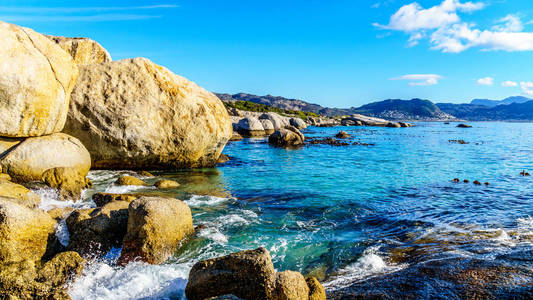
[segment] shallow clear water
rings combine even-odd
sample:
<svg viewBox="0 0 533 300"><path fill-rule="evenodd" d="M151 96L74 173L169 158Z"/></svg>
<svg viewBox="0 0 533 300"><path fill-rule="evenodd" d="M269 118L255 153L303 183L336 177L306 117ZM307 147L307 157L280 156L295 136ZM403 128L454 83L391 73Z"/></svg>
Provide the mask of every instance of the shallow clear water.
<svg viewBox="0 0 533 300"><path fill-rule="evenodd" d="M418 123L411 128L339 127L333 128L309 128L304 133L309 137L330 137L343 129L353 136L348 140L376 144L372 146L353 145L341 147L325 145L309 145L299 149L288 150L270 147L264 139L248 139L228 144L224 152L234 159L216 168L173 173L155 173L159 177L169 177L177 180L183 185L176 190L164 191L146 188L139 191L179 198L186 201L192 209L195 225L207 225L198 235L181 248L167 264L156 266L135 263L123 268L113 266L113 258L120 250L110 253L107 260L94 262L85 270L84 275L71 284L70 293L74 299L182 298L188 272L195 261L265 245L271 252L277 270L290 269L317 276L330 292L373 276L407 269L424 262L455 254L492 261L499 255L533 250L533 178L519 175L522 170L533 171L533 123L473 123L474 128L462 129L440 123ZM94 171L91 176L96 186L84 194L89 198L94 191L131 192L133 187L116 187L112 183L122 172ZM475 180L490 182L488 186L471 184ZM465 140L470 144L456 144L448 140ZM523 264L531 269L532 260ZM460 183L451 182L456 177L461 179ZM145 178L149 183L158 179ZM514 264L504 260L502 264Z"/></svg>

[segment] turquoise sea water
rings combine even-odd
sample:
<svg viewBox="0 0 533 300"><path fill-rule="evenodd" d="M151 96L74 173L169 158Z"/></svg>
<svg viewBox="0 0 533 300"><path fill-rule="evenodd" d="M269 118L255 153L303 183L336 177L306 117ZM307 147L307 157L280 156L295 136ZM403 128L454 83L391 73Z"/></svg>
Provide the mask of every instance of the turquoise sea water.
<svg viewBox="0 0 533 300"><path fill-rule="evenodd" d="M331 137L342 129L352 136L348 141L375 144L371 146L353 145L338 147L327 145L307 145L298 149L282 149L269 146L266 139L250 139L229 143L223 152L233 159L215 168L171 173L155 173L159 177L175 178L183 185L178 189L165 192L142 188L141 192L170 196L185 200L192 209L195 225L203 225L197 236L184 245L167 264L156 266L134 263L125 268L115 267L112 260L93 262L86 270L83 276L72 283L70 294L74 299L107 298L121 299L142 298L163 298L182 299L188 271L195 261L265 245L271 252L277 270L295 270L317 276L332 295L349 297L353 291L346 290L349 285L389 274L397 274L426 262L451 257L467 257L489 262L495 265L522 269L520 284L531 285L533 278L522 275L533 268L533 177L519 176L522 169L533 173L533 123L473 123L474 128L464 129L441 123L417 123L411 128L343 127L327 128L310 127L303 133L308 137ZM90 194L95 191L130 192L133 188L116 187L112 183L122 172L94 171L90 174L96 186L86 194L90 205ZM421 284L431 287L432 283L420 277ZM461 139L469 144L457 144L449 141ZM473 185L474 179L490 185ZM455 178L461 179L460 183L451 182Z"/></svg>

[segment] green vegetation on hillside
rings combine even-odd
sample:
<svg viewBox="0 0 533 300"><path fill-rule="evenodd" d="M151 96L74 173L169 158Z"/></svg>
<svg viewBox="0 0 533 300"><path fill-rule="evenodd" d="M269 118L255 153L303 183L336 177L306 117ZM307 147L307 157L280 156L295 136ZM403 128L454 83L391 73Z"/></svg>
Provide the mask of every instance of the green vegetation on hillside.
<svg viewBox="0 0 533 300"><path fill-rule="evenodd" d="M305 120L307 116L308 117L318 117L318 115L312 112L308 112L289 110L279 108L262 104L255 103L250 101L223 101L224 105L228 108L235 108L240 110L256 112L274 112L283 115L287 116L289 115L293 115L300 118Z"/></svg>

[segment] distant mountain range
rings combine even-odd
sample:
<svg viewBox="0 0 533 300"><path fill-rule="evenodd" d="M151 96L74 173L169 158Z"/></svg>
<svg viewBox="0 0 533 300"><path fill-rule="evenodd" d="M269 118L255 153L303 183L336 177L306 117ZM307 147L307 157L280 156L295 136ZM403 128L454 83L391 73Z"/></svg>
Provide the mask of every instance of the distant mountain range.
<svg viewBox="0 0 533 300"><path fill-rule="evenodd" d="M435 103L428 100L418 99L407 100L393 99L370 103L357 108L353 107L345 109L325 107L297 99L289 99L277 96L260 96L243 93L233 95L227 94L216 94L223 101L248 101L272 106L284 109L311 112L326 116L335 116L350 115L355 113L392 120L447 120L460 119L476 121L490 121L494 120L503 121L533 121L533 99L520 96L510 97L502 100L474 99L469 104Z"/></svg>

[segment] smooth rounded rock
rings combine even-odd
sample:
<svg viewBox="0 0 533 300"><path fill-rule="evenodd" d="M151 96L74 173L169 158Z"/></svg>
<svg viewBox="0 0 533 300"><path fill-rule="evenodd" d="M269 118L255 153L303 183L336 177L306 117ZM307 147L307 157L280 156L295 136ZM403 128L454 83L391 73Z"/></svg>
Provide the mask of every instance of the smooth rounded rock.
<svg viewBox="0 0 533 300"><path fill-rule="evenodd" d="M132 176L130 176L124 175L126 176L122 176L114 183L121 186L145 186L148 184L147 183L140 179Z"/></svg>
<svg viewBox="0 0 533 300"><path fill-rule="evenodd" d="M176 188L180 186L181 185L177 182L172 180L163 179L165 180L160 180L155 183L154 186L160 189Z"/></svg>
<svg viewBox="0 0 533 300"><path fill-rule="evenodd" d="M231 135L231 121L223 104L216 96L188 80L144 58L136 58L104 63L80 66L80 76L71 96L71 103L67 122L64 131L80 139L86 146L92 157L93 167L102 169L163 169L205 167L213 166Z"/></svg>
<svg viewBox="0 0 533 300"><path fill-rule="evenodd" d="M273 300L304 300L308 299L309 293L309 288L306 283L305 279L301 273L292 271L284 271L276 273L276 279L275 288L272 297Z"/></svg>
<svg viewBox="0 0 533 300"><path fill-rule="evenodd" d="M72 169L77 171L80 176L86 177L91 166L90 156L87 150L79 140L71 136L61 133L56 133L50 135L38 137L27 138L15 146L8 150L5 156L0 158L0 166L3 172L8 174L12 177L13 181L22 182L41 181L44 173L50 169L63 167Z"/></svg>
<svg viewBox="0 0 533 300"><path fill-rule="evenodd" d="M70 95L78 76L78 69L70 56L57 45L44 36L28 28L18 26L0 21L0 38L2 45L0 52L0 111L0 136L9 137L23 137L38 136L60 132L64 126L68 111Z"/></svg>

